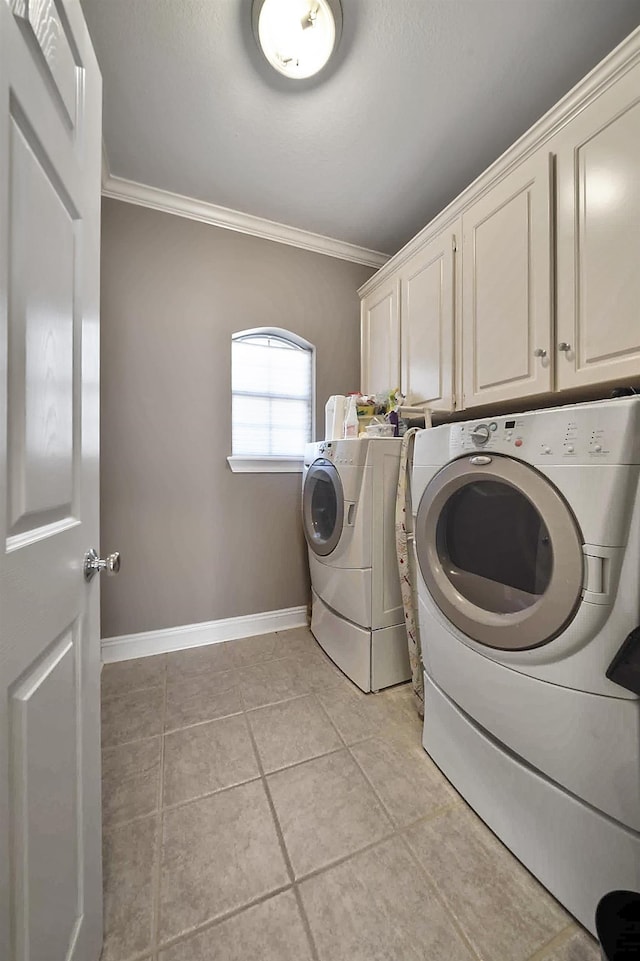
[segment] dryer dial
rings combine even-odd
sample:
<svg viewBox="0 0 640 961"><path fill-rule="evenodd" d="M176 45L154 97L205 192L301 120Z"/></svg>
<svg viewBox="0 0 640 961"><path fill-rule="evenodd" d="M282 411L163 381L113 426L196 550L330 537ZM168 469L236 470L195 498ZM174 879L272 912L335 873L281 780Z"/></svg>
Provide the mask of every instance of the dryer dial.
<svg viewBox="0 0 640 961"><path fill-rule="evenodd" d="M484 446L490 438L491 433L489 427L485 424L481 424L476 426L471 433L471 437L475 445L479 447Z"/></svg>

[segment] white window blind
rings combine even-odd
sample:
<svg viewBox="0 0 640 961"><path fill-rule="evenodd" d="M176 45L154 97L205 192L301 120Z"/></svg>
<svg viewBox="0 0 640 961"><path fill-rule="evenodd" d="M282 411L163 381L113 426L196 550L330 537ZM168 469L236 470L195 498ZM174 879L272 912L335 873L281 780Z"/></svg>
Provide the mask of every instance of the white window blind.
<svg viewBox="0 0 640 961"><path fill-rule="evenodd" d="M305 443L312 439L313 384L313 346L286 331L256 330L232 335L232 451L234 456L255 457L302 457Z"/></svg>

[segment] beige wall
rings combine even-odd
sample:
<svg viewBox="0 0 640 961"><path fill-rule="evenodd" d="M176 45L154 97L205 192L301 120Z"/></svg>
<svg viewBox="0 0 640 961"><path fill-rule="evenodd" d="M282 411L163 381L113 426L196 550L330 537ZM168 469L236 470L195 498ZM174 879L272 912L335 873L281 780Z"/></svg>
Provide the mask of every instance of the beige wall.
<svg viewBox="0 0 640 961"><path fill-rule="evenodd" d="M355 389L359 386L359 302L356 289L373 273L369 268L112 200L103 201L102 268L102 389L101 548L103 553L119 549L123 568L118 579L102 581L102 634L106 637L304 605L308 599L308 568L299 518L300 474L232 474L225 459L231 452L230 333L257 325L290 328L317 346L317 437L323 437L324 404L329 395Z"/></svg>

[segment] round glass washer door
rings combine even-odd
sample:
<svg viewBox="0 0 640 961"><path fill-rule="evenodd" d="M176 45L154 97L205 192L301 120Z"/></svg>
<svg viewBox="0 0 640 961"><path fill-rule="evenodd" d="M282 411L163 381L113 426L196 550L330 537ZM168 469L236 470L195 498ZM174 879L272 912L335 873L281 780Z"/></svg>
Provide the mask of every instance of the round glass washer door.
<svg viewBox="0 0 640 961"><path fill-rule="evenodd" d="M309 468L304 482L303 493L303 525L305 537L311 550L319 556L327 556L335 549L341 537L344 518L344 501L342 485L338 471L330 461L324 458L318 458Z"/></svg>
<svg viewBox="0 0 640 961"><path fill-rule="evenodd" d="M475 456L454 460L435 475L423 493L416 517L415 543L419 567L432 598L448 620L466 636L489 647L506 650L525 650L548 643L570 623L578 609L582 590L584 566L581 534L572 512L557 489L532 467L503 455Z"/></svg>

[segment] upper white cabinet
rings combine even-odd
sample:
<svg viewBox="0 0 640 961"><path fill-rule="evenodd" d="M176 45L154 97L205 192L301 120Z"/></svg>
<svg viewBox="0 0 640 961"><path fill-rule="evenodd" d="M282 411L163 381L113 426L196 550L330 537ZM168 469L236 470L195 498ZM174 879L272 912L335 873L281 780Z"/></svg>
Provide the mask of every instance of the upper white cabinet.
<svg viewBox="0 0 640 961"><path fill-rule="evenodd" d="M395 274L363 299L361 307L361 391L366 394L372 394L397 388L400 384L400 353L399 286L399 278Z"/></svg>
<svg viewBox="0 0 640 961"><path fill-rule="evenodd" d="M558 302L557 385L559 389L640 377L640 66L633 67L568 123L557 142L557 282Z"/></svg>
<svg viewBox="0 0 640 961"><path fill-rule="evenodd" d="M551 169L548 151L540 151L521 164L463 213L462 292L462 370L463 406L467 407L545 393L552 388L551 339L552 335L551 212Z"/></svg>
<svg viewBox="0 0 640 961"><path fill-rule="evenodd" d="M363 387L374 391L394 385L401 360L401 387L411 402L443 410L519 402L570 389L574 400L580 397L576 389L601 385L603 395L616 383L640 384L640 32L639 28L405 247L363 286ZM451 239L459 238L455 251Z"/></svg>
<svg viewBox="0 0 640 961"><path fill-rule="evenodd" d="M445 231L416 252L400 269L401 389L409 404L427 404L431 409L454 410L454 340L456 324L455 269L455 251L461 228L459 221L456 226Z"/></svg>

